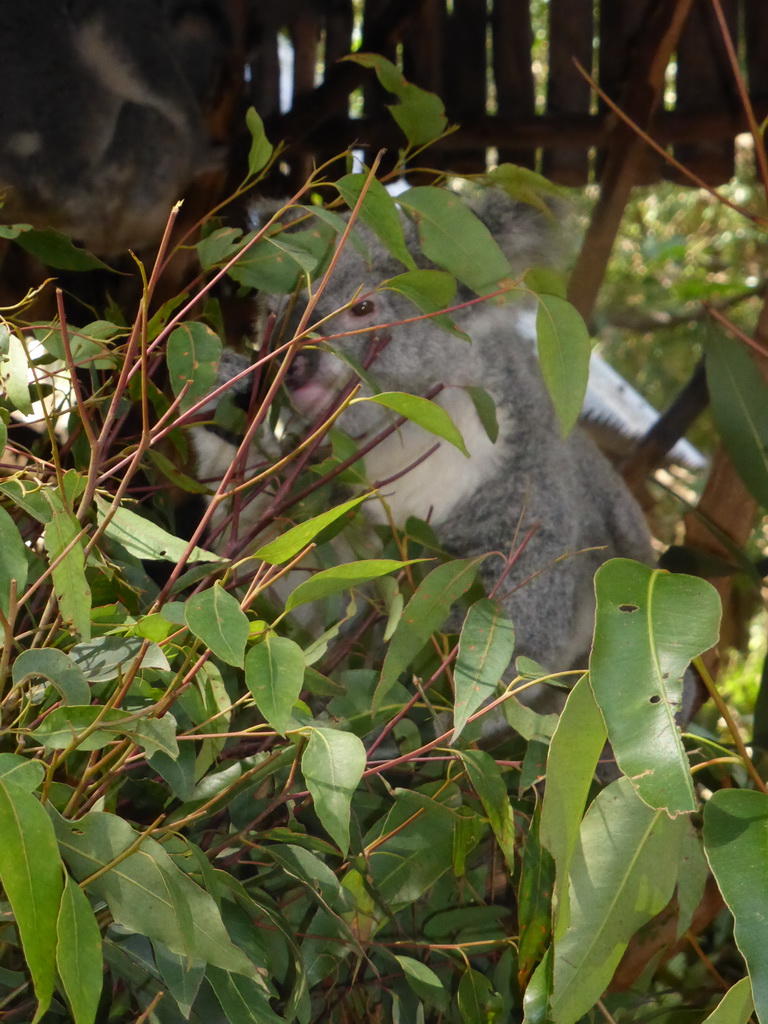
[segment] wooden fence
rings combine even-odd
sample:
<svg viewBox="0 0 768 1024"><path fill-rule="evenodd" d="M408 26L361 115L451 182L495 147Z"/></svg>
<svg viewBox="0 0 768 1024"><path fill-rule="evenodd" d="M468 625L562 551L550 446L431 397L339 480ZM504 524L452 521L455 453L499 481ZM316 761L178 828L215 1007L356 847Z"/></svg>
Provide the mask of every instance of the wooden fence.
<svg viewBox="0 0 768 1024"><path fill-rule="evenodd" d="M614 117L576 66L576 61L594 76L602 90L620 106L647 73L650 59L644 34L660 3L672 6L675 0L376 0L251 0L250 101L267 117L273 134L293 142L292 159L298 165L337 152L355 139L367 145L397 147L400 138L384 108L387 94L371 83L371 73L336 61L356 45L399 62L408 79L442 96L450 119L462 127L430 154L430 163L467 173L484 169L491 146L502 159L538 168L558 182L578 186L600 175L601 148ZM735 135L747 125L712 0L693 0L676 52L670 64L665 101L650 125L655 138L707 183L719 184L733 175ZM719 0L723 15L741 64L759 120L768 113L768 0ZM291 38L293 59L291 110L279 114L280 72L278 34ZM640 174L645 183L678 174L650 151ZM362 106L350 117L349 95L363 85Z"/></svg>

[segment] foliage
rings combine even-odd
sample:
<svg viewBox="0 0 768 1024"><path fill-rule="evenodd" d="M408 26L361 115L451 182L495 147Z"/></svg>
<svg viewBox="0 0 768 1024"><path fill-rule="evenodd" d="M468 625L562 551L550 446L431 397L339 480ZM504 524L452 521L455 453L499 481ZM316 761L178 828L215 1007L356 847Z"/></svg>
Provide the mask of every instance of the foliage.
<svg viewBox="0 0 768 1024"><path fill-rule="evenodd" d="M167 492L200 492L188 466L189 428L203 416L233 430L237 409L206 404L221 351L216 304L207 305L208 322L188 320L189 303L175 297L154 312L153 274L134 322L53 323L22 331L22 313L3 325L0 606L3 745L0 755L0 878L4 891L0 1006L7 1020L271 1022L284 1021L551 1021L566 1024L608 1013L617 1021L703 1019L721 997L711 980L671 984L679 965L647 971L634 994L605 994L630 940L677 897L677 936L687 931L711 865L734 916L759 1018L768 1021L762 876L768 799L764 790L723 789L704 801L724 775L745 786L747 761L709 740L681 739L674 717L686 663L716 641L719 606L708 583L623 561L608 562L597 578L597 630L590 670L572 689L560 718L534 713L515 698L544 673L523 659L509 672L514 626L475 584L476 562L444 560L424 523L412 521L404 534L368 525L353 491L363 477L354 443L332 429L333 414L308 437L292 436L243 482L243 459L236 459L189 540L178 537ZM287 295L303 284L318 289L341 231L343 201L376 226L395 257L403 252L394 203L369 173L327 184L322 167L295 199L291 215L307 226L283 238L280 211L247 236L211 219L196 250L207 276L193 299L226 274L243 287ZM446 306L446 275L467 272L455 263L455 244L471 246L473 285L489 292L508 273L468 210L435 186L421 186L402 202L427 217L422 244L441 271L433 278L407 267L398 284L427 316ZM246 439L267 449L285 406L279 386L311 320L296 335L268 333L259 346ZM584 333L564 299L546 296L543 344L584 379ZM402 160L422 145L424 98L377 58L381 82L398 94L397 119L409 136ZM431 403L389 393L376 399L461 447L458 431ZM235 548L227 538L246 490L264 504L263 529L256 543ZM712 1020L745 1022L752 1009L748 984L729 991ZM251 186L275 156L257 117L252 116ZM27 448L7 429L15 412L43 420L44 436ZM566 374L553 372L548 379L563 421L574 418ZM458 637L440 631L457 601L466 612ZM510 727L489 744L482 727L502 714ZM607 738L625 775L599 768ZM748 415L764 421L768 404L753 400ZM737 446L749 416L731 424ZM442 130L434 96L426 106ZM697 814L705 801L703 841Z"/></svg>

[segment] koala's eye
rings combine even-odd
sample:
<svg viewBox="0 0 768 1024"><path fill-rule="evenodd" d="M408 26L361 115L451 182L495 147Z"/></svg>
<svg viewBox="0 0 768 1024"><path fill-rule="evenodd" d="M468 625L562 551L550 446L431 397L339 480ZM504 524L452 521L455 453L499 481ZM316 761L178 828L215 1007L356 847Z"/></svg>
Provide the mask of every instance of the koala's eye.
<svg viewBox="0 0 768 1024"><path fill-rule="evenodd" d="M368 299L364 299L354 305L350 309L350 313L356 317L362 317L367 316L374 312L375 308L374 302Z"/></svg>

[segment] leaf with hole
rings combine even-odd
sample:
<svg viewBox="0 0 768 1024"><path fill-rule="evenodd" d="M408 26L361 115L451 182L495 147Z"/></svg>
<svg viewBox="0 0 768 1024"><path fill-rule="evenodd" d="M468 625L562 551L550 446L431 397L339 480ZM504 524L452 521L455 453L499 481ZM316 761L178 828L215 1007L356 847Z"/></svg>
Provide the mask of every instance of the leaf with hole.
<svg viewBox="0 0 768 1024"><path fill-rule="evenodd" d="M640 797L651 807L663 808L671 815L697 809L686 753L674 718L683 704L683 675L691 659L718 642L721 609L718 594L705 580L657 570L627 559L612 559L601 566L594 577L597 602L594 644L590 661L590 682L607 727L609 739L621 770L632 779Z"/></svg>

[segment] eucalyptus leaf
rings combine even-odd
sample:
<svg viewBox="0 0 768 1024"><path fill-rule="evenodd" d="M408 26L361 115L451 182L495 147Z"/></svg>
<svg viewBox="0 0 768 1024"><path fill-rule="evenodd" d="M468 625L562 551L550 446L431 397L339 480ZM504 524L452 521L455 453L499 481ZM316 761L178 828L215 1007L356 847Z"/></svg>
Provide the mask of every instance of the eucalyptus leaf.
<svg viewBox="0 0 768 1024"><path fill-rule="evenodd" d="M406 245L401 218L394 199L383 185L376 178L364 173L346 174L334 183L340 194L350 208L354 208L364 187L366 191L359 213L360 220L372 229L390 253L411 270L416 270L416 265Z"/></svg>
<svg viewBox="0 0 768 1024"><path fill-rule="evenodd" d="M179 406L182 411L188 409L211 391L216 382L218 364L222 350L221 340L207 325L199 321L182 323L173 330L168 338L166 356L171 386L177 397L187 387Z"/></svg>
<svg viewBox="0 0 768 1024"><path fill-rule="evenodd" d="M345 857L349 848L350 803L366 765L366 752L361 740L353 734L326 728L313 728L309 734L309 740L302 756L301 766L305 781L314 802L315 810L323 826L332 837Z"/></svg>
<svg viewBox="0 0 768 1024"><path fill-rule="evenodd" d="M272 144L267 140L262 119L252 106L246 111L246 124L251 136L251 144L248 162L249 176L253 177L263 170L270 160L274 151Z"/></svg>
<svg viewBox="0 0 768 1024"><path fill-rule="evenodd" d="M258 549L253 556L274 565L282 564L295 556L328 526L349 513L363 501L366 496L361 496L343 503L282 533L279 537Z"/></svg>
<svg viewBox="0 0 768 1024"><path fill-rule="evenodd" d="M106 535L120 543L131 555L146 560L165 560L173 562L179 562L188 546L186 541L172 535L156 524L121 505L115 511L105 528ZM224 563L224 559L213 553L196 546L187 557L188 562L202 561ZM97 495L96 500L98 521L101 525L111 507Z"/></svg>
<svg viewBox="0 0 768 1024"><path fill-rule="evenodd" d="M7 616L9 612L11 583L15 580L17 599L21 597L26 586L28 573L28 565L27 550L16 525L11 517L4 509L0 507L0 549L2 553L0 560L0 609Z"/></svg>
<svg viewBox="0 0 768 1024"><path fill-rule="evenodd" d="M43 648L23 651L14 662L12 673L14 686L21 687L30 679L45 678L58 690L66 704L82 705L89 703L91 696L90 688L81 667L70 657L56 648Z"/></svg>
<svg viewBox="0 0 768 1024"><path fill-rule="evenodd" d="M382 668L381 678L374 695L373 706L375 712L380 708L391 687L435 631L441 627L447 618L453 604L473 584L481 558L451 561L432 570L419 586L407 604L389 645Z"/></svg>
<svg viewBox="0 0 768 1024"><path fill-rule="evenodd" d="M87 891L107 903L114 919L130 931L164 942L173 953L196 958L223 969L252 976L255 970L244 953L231 942L214 899L178 868L163 847L150 837L144 837L139 844L139 834L117 815L93 811L74 822L67 821L50 809L63 858L77 880L85 880L106 868L86 886ZM115 861L134 846L133 852Z"/></svg>
<svg viewBox="0 0 768 1024"><path fill-rule="evenodd" d="M291 724L293 707L303 686L305 670L304 653L296 643L287 638L268 634L262 642L249 650L245 660L245 680L257 707L269 725L283 736Z"/></svg>
<svg viewBox="0 0 768 1024"><path fill-rule="evenodd" d="M413 562L403 562L391 559L364 559L356 562L343 564L324 570L320 570L307 580L299 584L289 596L286 602L286 612L299 606L334 594L340 593L389 573L397 571Z"/></svg>
<svg viewBox="0 0 768 1024"><path fill-rule="evenodd" d="M585 323L576 309L564 299L554 295L538 294L537 332L538 354L543 377L557 414L563 437L568 434L581 415L589 375L590 341Z"/></svg>
<svg viewBox="0 0 768 1024"><path fill-rule="evenodd" d="M235 597L224 590L220 583L216 582L212 587L193 595L187 600L185 608L185 619L190 630L216 655L228 664L243 668L245 648L249 634L249 621Z"/></svg>
<svg viewBox="0 0 768 1024"><path fill-rule="evenodd" d="M420 426L429 432L448 441L456 447L468 458L470 457L461 434L446 411L436 403L422 397L401 392L384 392L365 398L353 399L351 405L360 402L374 402L392 410Z"/></svg>
<svg viewBox="0 0 768 1024"><path fill-rule="evenodd" d="M681 841L686 823L684 818L670 819L664 811L650 808L640 800L628 779L622 778L611 784L599 794L590 806L581 827L579 843L574 851L569 874L570 916L567 927L556 935L554 961L554 986L551 1005L552 1017L560 1024L575 1024L602 996L630 940L637 930L665 907L674 892Z"/></svg>
<svg viewBox="0 0 768 1024"><path fill-rule="evenodd" d="M721 790L713 794L705 806L703 835L705 852L724 899L734 918L734 932L736 943L746 962L751 982L755 1013L761 1022L768 1020L768 947L765 941L765 922L768 918L768 892L765 885L765 851L768 845L768 795L762 792L738 790Z"/></svg>
<svg viewBox="0 0 768 1024"><path fill-rule="evenodd" d="M454 669L455 698L454 703L454 731L450 742L454 744L471 715L487 700L494 695L496 689L513 657L515 642L514 624L504 616L499 602L483 598L471 606L461 630L458 653Z"/></svg>
<svg viewBox="0 0 768 1024"><path fill-rule="evenodd" d="M78 885L67 875L57 922L57 941L56 966L76 1024L94 1024L104 982L103 969L102 938L98 924L88 899Z"/></svg>
<svg viewBox="0 0 768 1024"><path fill-rule="evenodd" d="M399 103L389 107L390 112L407 139L410 146L419 147L435 140L446 131L448 124L442 101L434 94L426 91L407 81L395 65L379 54L358 52L343 58L374 69L383 88L397 96Z"/></svg>
<svg viewBox="0 0 768 1024"><path fill-rule="evenodd" d="M590 661L590 682L608 729L608 737L621 770L631 778L641 798L650 806L663 808L670 814L693 811L697 808L686 755L675 719L682 705L683 675L691 659L718 642L721 608L716 590L704 580L657 570L627 559L612 559L601 566L594 577L597 602L594 644Z"/></svg>
<svg viewBox="0 0 768 1024"><path fill-rule="evenodd" d="M415 221L423 254L431 261L448 272L479 295L485 295L497 289L501 284L514 279L511 265L486 226L454 192L429 186L416 186L398 196L399 204Z"/></svg>
<svg viewBox="0 0 768 1024"><path fill-rule="evenodd" d="M72 513L61 510L54 513L44 532L44 541L52 571L53 585L62 619L86 641L91 636L91 590L86 579L84 550L78 537L82 532L80 524Z"/></svg>
<svg viewBox="0 0 768 1024"><path fill-rule="evenodd" d="M2 853L0 857L0 881L13 913L38 1004L33 1022L38 1022L50 1005L53 994L55 975L56 925L63 888L63 870L51 822L37 798L20 786L6 784L4 777L0 776L0 834L2 838Z"/></svg>

